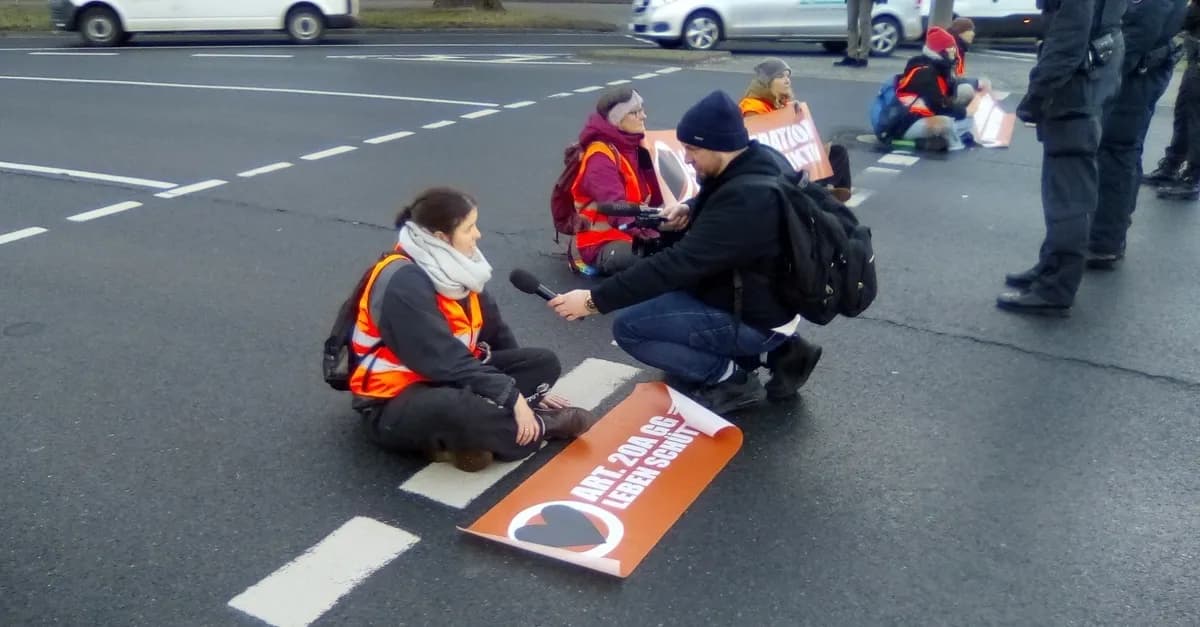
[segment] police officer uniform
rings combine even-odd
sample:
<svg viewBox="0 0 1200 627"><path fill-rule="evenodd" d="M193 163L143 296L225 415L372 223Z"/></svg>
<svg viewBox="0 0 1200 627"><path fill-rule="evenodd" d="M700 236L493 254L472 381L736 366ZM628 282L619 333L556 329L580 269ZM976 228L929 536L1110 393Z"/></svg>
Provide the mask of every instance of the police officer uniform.
<svg viewBox="0 0 1200 627"><path fill-rule="evenodd" d="M1136 204L1138 190L1142 173L1141 160L1144 141L1156 104L1166 90L1181 50L1172 43L1183 22L1188 0L1130 0L1123 21L1122 30L1126 47L1120 88L1115 98L1105 106L1102 137L1098 157L1100 187L1098 203L1091 227L1087 268L1112 269L1124 255L1126 236Z"/></svg>
<svg viewBox="0 0 1200 627"><path fill-rule="evenodd" d="M1187 69L1183 76L1174 106L1174 130L1170 145L1166 148L1164 158L1158 162L1159 167L1143 180L1148 184L1166 187L1159 192L1160 197L1194 200L1200 196L1200 0L1193 0L1189 5L1184 23L1183 45L1187 61ZM1185 171L1180 172L1186 160L1188 165Z"/></svg>
<svg viewBox="0 0 1200 627"><path fill-rule="evenodd" d="M1045 29L1036 64L1031 71L1028 91L1016 111L1020 119L1037 124L1037 135L1044 148L1041 187L1046 233L1037 262L1031 270L1006 276L1006 283L1018 290L999 295L996 306L1007 310L1048 315L1067 315L1083 275L1091 215L1096 209L1099 186L1097 156L1101 135L1101 108L1118 90L1125 43L1120 28L1127 0L1039 0Z"/></svg>

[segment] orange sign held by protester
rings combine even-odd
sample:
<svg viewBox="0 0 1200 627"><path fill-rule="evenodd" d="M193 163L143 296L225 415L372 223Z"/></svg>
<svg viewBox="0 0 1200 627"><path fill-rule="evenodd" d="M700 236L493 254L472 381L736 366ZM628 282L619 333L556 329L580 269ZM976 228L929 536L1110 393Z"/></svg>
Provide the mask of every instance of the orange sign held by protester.
<svg viewBox="0 0 1200 627"><path fill-rule="evenodd" d="M626 399L468 528L459 530L515 547L619 577L627 577L689 506L736 453L742 444L741 430L663 383L643 383Z"/></svg>
<svg viewBox="0 0 1200 627"><path fill-rule="evenodd" d="M1011 143L1016 117L1014 113L1005 112L988 92L979 92L968 107L968 112L973 118L973 134L977 143L984 147L1009 147Z"/></svg>
<svg viewBox="0 0 1200 627"><path fill-rule="evenodd" d="M813 181L833 175L826 148L821 140L810 112L806 104L797 102L796 106L746 118L745 123L751 137L780 151L797 171L806 169ZM674 130L661 131L647 131L643 143L652 156L663 192L665 202L669 205L689 199L699 192L699 184L694 169L685 163L683 147L676 138Z"/></svg>

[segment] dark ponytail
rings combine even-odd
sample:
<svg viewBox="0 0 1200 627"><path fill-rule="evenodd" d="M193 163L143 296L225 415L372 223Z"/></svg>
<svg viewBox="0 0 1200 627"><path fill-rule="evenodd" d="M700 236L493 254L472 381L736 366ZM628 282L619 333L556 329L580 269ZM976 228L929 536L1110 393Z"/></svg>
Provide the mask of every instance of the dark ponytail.
<svg viewBox="0 0 1200 627"><path fill-rule="evenodd" d="M449 236L477 206L475 199L464 192L448 187L436 187L425 190L414 199L412 203L402 209L396 217L395 226L400 229L410 220L430 232L441 232Z"/></svg>

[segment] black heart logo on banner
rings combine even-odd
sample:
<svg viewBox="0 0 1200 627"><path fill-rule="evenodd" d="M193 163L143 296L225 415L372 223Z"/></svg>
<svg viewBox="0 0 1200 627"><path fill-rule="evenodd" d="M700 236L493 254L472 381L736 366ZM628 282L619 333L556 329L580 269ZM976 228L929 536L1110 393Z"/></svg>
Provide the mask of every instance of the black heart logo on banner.
<svg viewBox="0 0 1200 627"><path fill-rule="evenodd" d="M515 535L517 540L558 548L599 545L604 543L606 539L587 516L574 508L564 505L549 505L540 512L545 524L528 524L516 530Z"/></svg>

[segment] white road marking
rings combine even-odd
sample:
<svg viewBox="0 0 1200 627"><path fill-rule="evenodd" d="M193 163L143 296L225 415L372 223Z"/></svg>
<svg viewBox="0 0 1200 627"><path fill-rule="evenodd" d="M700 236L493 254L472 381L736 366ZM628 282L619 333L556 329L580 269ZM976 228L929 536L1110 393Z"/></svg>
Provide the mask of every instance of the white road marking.
<svg viewBox="0 0 1200 627"><path fill-rule="evenodd" d="M423 129L427 129L431 130L435 129L442 128L455 124L455 121L449 120L444 120L428 124L422 126Z"/></svg>
<svg viewBox="0 0 1200 627"><path fill-rule="evenodd" d="M457 508L463 508L505 476L517 468L525 459L512 462L495 463L482 471L474 473L465 473L446 463L437 463L428 465L401 485L399 489ZM637 368L606 360L588 358L556 383L553 392L570 400L573 405L593 411L610 395L640 372Z"/></svg>
<svg viewBox="0 0 1200 627"><path fill-rule="evenodd" d="M301 156L300 159L308 161L315 161L342 154L357 150L357 147L346 145L336 147L316 152Z"/></svg>
<svg viewBox="0 0 1200 627"><path fill-rule="evenodd" d="M318 619L358 584L417 543L420 538L408 532L366 517L354 517L299 557L229 601L229 606L277 627L307 626Z"/></svg>
<svg viewBox="0 0 1200 627"><path fill-rule="evenodd" d="M657 71L658 74L669 74L681 71L683 69L680 67L666 67L668 68L663 68Z"/></svg>
<svg viewBox="0 0 1200 627"><path fill-rule="evenodd" d="M168 189L176 187L175 183L130 177L53 167L7 162L0 162L0 170L7 170L59 175L71 177L158 189Z"/></svg>
<svg viewBox="0 0 1200 627"><path fill-rule="evenodd" d="M250 54L228 53L197 53L191 55L192 57L203 58L254 58L277 59L287 59L294 58L294 55L286 54Z"/></svg>
<svg viewBox="0 0 1200 627"><path fill-rule="evenodd" d="M49 230L41 227L32 227L3 234L0 234L0 245L6 244L47 232Z"/></svg>
<svg viewBox="0 0 1200 627"><path fill-rule="evenodd" d="M401 131L365 140L364 143L375 145L381 144L411 136L415 133L407 131Z"/></svg>
<svg viewBox="0 0 1200 627"><path fill-rule="evenodd" d="M84 222L122 212L142 206L142 203L133 201L124 202L81 213L68 217L67 220L75 222Z"/></svg>
<svg viewBox="0 0 1200 627"><path fill-rule="evenodd" d="M564 92L560 92L558 93L552 94L547 97L550 98L561 98L568 97L572 95L571 93Z"/></svg>
<svg viewBox="0 0 1200 627"><path fill-rule="evenodd" d="M632 78L639 80L643 80L653 78L660 76L656 73L645 73L636 75Z"/></svg>
<svg viewBox="0 0 1200 627"><path fill-rule="evenodd" d="M517 109L522 108L536 104L536 101L521 101L505 105L504 104L504 108L509 109Z"/></svg>
<svg viewBox="0 0 1200 627"><path fill-rule="evenodd" d="M582 43L509 43L505 42L495 43L444 43L401 43L379 44L338 44L326 43L321 45L321 49L344 48L436 48L440 47L447 48L459 47L464 48L540 48L628 48L628 44ZM155 46L148 48L127 48L124 52L137 53L142 52L151 54L159 50L214 50L218 49L259 50L284 50L286 46L272 45L180 45L178 46ZM34 47L15 47L13 48L0 48L0 52L58 51L62 48ZM557 36L578 38L583 35L576 33L543 33L542 36Z"/></svg>
<svg viewBox="0 0 1200 627"><path fill-rule="evenodd" d="M217 187L227 184L226 180L213 179L193 184L177 188L154 195L160 198L169 199L178 197L192 193Z"/></svg>
<svg viewBox="0 0 1200 627"><path fill-rule="evenodd" d="M901 173L902 171L897 169L872 166L865 168L865 172L889 175L896 175Z"/></svg>
<svg viewBox="0 0 1200 627"><path fill-rule="evenodd" d="M44 52L30 52L29 55L34 56L117 56L120 54L116 52L57 52L48 51Z"/></svg>
<svg viewBox="0 0 1200 627"><path fill-rule="evenodd" d="M585 87L573 90L576 93L586 93L598 91L604 88L600 86L587 86Z"/></svg>
<svg viewBox="0 0 1200 627"><path fill-rule="evenodd" d="M527 55L499 53L493 54L474 54L475 59L464 55L426 54L418 55L371 54L363 55L330 55L325 58L330 59L369 60L382 61L452 63L493 64L534 65L591 65L586 61L568 61L552 60L568 55Z"/></svg>
<svg viewBox="0 0 1200 627"><path fill-rule="evenodd" d="M613 86L631 83L631 81L627 79L619 79L621 80L616 80L605 83L609 86Z"/></svg>
<svg viewBox="0 0 1200 627"><path fill-rule="evenodd" d="M273 164L268 165L238 173L238 177L248 178L281 170L292 167L294 165L289 162L278 162Z"/></svg>
<svg viewBox="0 0 1200 627"><path fill-rule="evenodd" d="M0 80L109 85L173 88L205 90L249 92L325 96L385 100L486 107L498 106L497 103L378 94L297 89L222 85L175 83L97 79L89 79L0 75Z"/></svg>
<svg viewBox="0 0 1200 627"><path fill-rule="evenodd" d="M855 208L862 204L866 200L874 193L873 190L861 189L852 194L851 198L846 201L845 205L851 208Z"/></svg>
<svg viewBox="0 0 1200 627"><path fill-rule="evenodd" d="M911 166L917 163L921 158L911 155L893 153L885 155L878 160L879 163L889 165Z"/></svg>
<svg viewBox="0 0 1200 627"><path fill-rule="evenodd" d="M500 113L500 111L496 109L485 109L483 110L477 111L459 116L465 119L477 119L498 113Z"/></svg>

